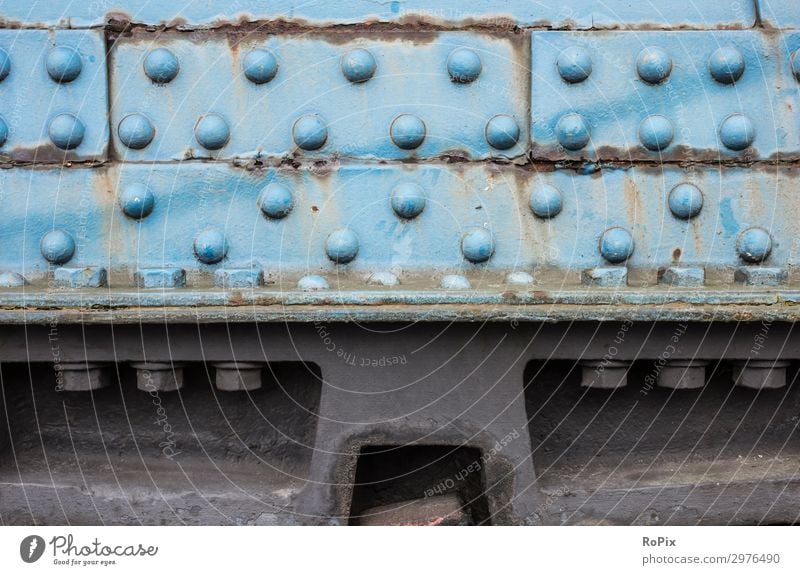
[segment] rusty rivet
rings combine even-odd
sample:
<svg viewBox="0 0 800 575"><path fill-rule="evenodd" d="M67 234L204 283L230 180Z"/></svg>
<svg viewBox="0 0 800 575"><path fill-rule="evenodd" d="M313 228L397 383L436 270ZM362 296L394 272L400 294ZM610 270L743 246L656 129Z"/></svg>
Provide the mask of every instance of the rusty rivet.
<svg viewBox="0 0 800 575"><path fill-rule="evenodd" d="M6 79L10 73L11 69L11 61L10 57L6 51L0 48L0 82Z"/></svg>
<svg viewBox="0 0 800 575"><path fill-rule="evenodd" d="M152 124L148 118L141 114L135 113L125 116L120 122L117 129L119 139L126 147L137 150L142 149L149 145L155 136L155 130Z"/></svg>
<svg viewBox="0 0 800 575"><path fill-rule="evenodd" d="M43 256L49 263L56 264L62 264L68 262L73 256L76 248L74 240L70 234L63 230L59 229L54 229L44 235L41 240L40 245L40 250Z"/></svg>
<svg viewBox="0 0 800 575"><path fill-rule="evenodd" d="M377 68L377 64L373 55L366 49L359 48L348 51L341 58L340 64L342 72L346 79L353 83L362 83L367 81L372 78Z"/></svg>
<svg viewBox="0 0 800 575"><path fill-rule="evenodd" d="M293 138L297 146L304 150L311 151L319 149L326 143L328 136L328 132L327 128L319 116L312 114L308 114L298 119L293 126Z"/></svg>
<svg viewBox="0 0 800 575"><path fill-rule="evenodd" d="M670 145L674 137L674 129L672 124L669 119L662 115L650 115L641 122L638 135L643 146L650 151L662 151Z"/></svg>
<svg viewBox="0 0 800 575"><path fill-rule="evenodd" d="M350 262L357 256L359 249L359 242L358 238L354 232L346 228L342 228L334 231L328 236L325 246L327 256L336 263L345 264Z"/></svg>
<svg viewBox="0 0 800 575"><path fill-rule="evenodd" d="M85 133L85 127L81 120L71 114L59 114L51 120L48 130L51 141L59 148L66 150L70 150L78 147L82 143Z"/></svg>
<svg viewBox="0 0 800 575"><path fill-rule="evenodd" d="M567 83L579 83L585 80L591 75L593 68L592 60L588 53L584 48L577 46L572 46L563 50L557 58L556 65L560 75Z"/></svg>
<svg viewBox="0 0 800 575"><path fill-rule="evenodd" d="M82 68L82 61L80 56L76 50L65 46L57 46L50 50L46 59L46 67L49 75L55 82L66 83L73 81L80 75Z"/></svg>
<svg viewBox="0 0 800 575"><path fill-rule="evenodd" d="M227 254L228 246L225 236L222 231L212 228L200 232L196 237L193 245L195 254L198 260L207 264L214 264L223 260Z"/></svg>
<svg viewBox="0 0 800 575"><path fill-rule="evenodd" d="M199 118L195 127L195 136L200 145L209 150L218 150L224 147L228 142L230 138L230 130L226 121L220 115L211 113Z"/></svg>
<svg viewBox="0 0 800 575"><path fill-rule="evenodd" d="M673 65L672 60L664 50L658 47L645 47L639 54L636 61L637 72L640 78L646 82L652 84L659 84L668 78L671 73Z"/></svg>
<svg viewBox="0 0 800 575"><path fill-rule="evenodd" d="M736 151L740 151L745 149L753 143L755 136L755 128L751 120L747 117L741 114L732 114L725 119L720 128L719 135L722 142L727 148Z"/></svg>
<svg viewBox="0 0 800 575"><path fill-rule="evenodd" d="M612 263L620 263L626 261L633 254L634 248L634 241L630 233L625 229L618 227L613 227L606 230L600 238L599 247L601 255L608 261Z"/></svg>
<svg viewBox="0 0 800 575"><path fill-rule="evenodd" d="M468 48L461 48L454 49L450 54L447 61L447 69L452 82L464 84L470 83L478 78L482 70L482 63L480 58L476 52Z"/></svg>
<svg viewBox="0 0 800 575"><path fill-rule="evenodd" d="M276 76L279 66L276 58L270 51L262 49L254 49L247 54L243 61L243 71L246 78L253 83L261 85L269 82Z"/></svg>
<svg viewBox="0 0 800 575"><path fill-rule="evenodd" d="M393 142L400 148L406 150L411 150L420 146L423 142L426 136L426 128L425 124L421 119L414 115L408 114L403 114L396 117L393 121L390 127L390 135Z"/></svg>
<svg viewBox="0 0 800 575"><path fill-rule="evenodd" d="M465 233L462 238L461 247L464 257L469 261L473 263L481 263L490 259L494 253L495 249L493 238L491 233L484 228L473 228Z"/></svg>
<svg viewBox="0 0 800 575"><path fill-rule="evenodd" d="M514 118L508 115L501 114L493 117L488 121L485 130L485 137L488 143L494 148L500 150L506 150L512 148L518 143L520 135L520 130L518 125Z"/></svg>
<svg viewBox="0 0 800 575"><path fill-rule="evenodd" d="M709 71L712 77L718 82L724 84L734 84L743 74L746 66L744 58L741 52L736 48L732 46L723 46L714 51L710 57L708 63Z"/></svg>
<svg viewBox="0 0 800 575"><path fill-rule="evenodd" d="M762 228L758 227L753 227L743 231L739 236L737 240L737 251L740 257L745 261L751 263L759 263L766 259L770 254L772 247L772 240L770 234Z"/></svg>
<svg viewBox="0 0 800 575"><path fill-rule="evenodd" d="M703 206L704 201L702 192L695 185L688 183L682 183L675 186L670 192L668 200L668 204L671 212L678 218L687 220L696 217L700 212Z"/></svg>
<svg viewBox="0 0 800 575"><path fill-rule="evenodd" d="M147 76L154 82L160 84L165 84L170 82L177 76L180 67L177 57L170 51L164 48L159 48L149 52L144 61L144 70Z"/></svg>

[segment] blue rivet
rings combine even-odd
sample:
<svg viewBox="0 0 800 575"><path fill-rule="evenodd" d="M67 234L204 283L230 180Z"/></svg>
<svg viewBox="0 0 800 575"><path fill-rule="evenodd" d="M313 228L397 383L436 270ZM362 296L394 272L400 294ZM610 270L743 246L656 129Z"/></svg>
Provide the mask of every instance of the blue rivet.
<svg viewBox="0 0 800 575"><path fill-rule="evenodd" d="M474 228L467 231L462 238L461 247L464 257L471 262L476 263L484 262L491 258L494 252L494 243L492 235L489 231L483 228Z"/></svg>
<svg viewBox="0 0 800 575"><path fill-rule="evenodd" d="M142 149L149 145L155 135L155 130L151 122L146 116L137 113L125 116L120 122L118 126L118 135L121 142L130 149Z"/></svg>
<svg viewBox="0 0 800 575"><path fill-rule="evenodd" d="M42 238L40 244L40 250L44 258L49 262L53 264L62 264L68 262L73 256L76 248L74 240L70 234L60 229L55 229L45 234Z"/></svg>
<svg viewBox="0 0 800 575"><path fill-rule="evenodd" d="M737 48L730 46L723 46L714 51L710 57L708 63L710 73L717 82L724 84L731 84L737 81L744 73L746 64L743 56Z"/></svg>
<svg viewBox="0 0 800 575"><path fill-rule="evenodd" d="M273 182L267 185L261 193L259 203L261 211L268 217L274 219L280 219L286 217L292 210L294 203L292 192L289 188L282 184Z"/></svg>
<svg viewBox="0 0 800 575"><path fill-rule="evenodd" d="M195 137L200 145L209 150L217 150L223 148L228 142L230 138L230 130L226 121L220 116L216 114L208 114L198 119L195 129Z"/></svg>
<svg viewBox="0 0 800 575"><path fill-rule="evenodd" d="M144 62L144 69L147 76L155 83L164 84L173 80L177 75L179 71L179 63L177 57L171 52L164 48L158 48L148 53Z"/></svg>
<svg viewBox="0 0 800 575"><path fill-rule="evenodd" d="M323 277L319 275L306 275L299 280L297 285L298 289L305 291L326 290L330 288L328 281Z"/></svg>
<svg viewBox="0 0 800 575"><path fill-rule="evenodd" d="M243 61L243 72L247 79L256 84L264 84L270 82L276 75L278 71L278 63L276 58L270 51L262 49L256 49L249 52L245 57Z"/></svg>
<svg viewBox="0 0 800 575"><path fill-rule="evenodd" d="M592 60L586 50L577 46L571 46L562 51L558 56L556 64L560 75L566 82L573 83L578 83L584 81L591 75L593 67Z"/></svg>
<svg viewBox="0 0 800 575"><path fill-rule="evenodd" d="M797 81L800 81L800 49L799 49L793 53L791 57L790 64L791 69L794 76ZM2 68L0 68L0 80L2 80Z"/></svg>
<svg viewBox="0 0 800 575"><path fill-rule="evenodd" d="M590 139L590 129L583 117L575 113L569 113L560 118L556 126L556 135L559 142L565 149L572 151L576 151L585 147Z"/></svg>
<svg viewBox="0 0 800 575"><path fill-rule="evenodd" d="M464 84L472 82L478 78L482 70L482 63L480 58L477 53L470 49L466 48L457 48L450 53L447 62L447 69L452 81L456 83L460 83Z"/></svg>
<svg viewBox="0 0 800 575"><path fill-rule="evenodd" d="M69 114L59 114L52 119L49 125L49 135L52 142L59 148L66 150L70 150L78 147L82 143L85 133L85 126L76 116Z"/></svg>
<svg viewBox="0 0 800 575"><path fill-rule="evenodd" d="M601 237L599 246L601 255L607 260L612 263L621 263L628 259L632 254L634 250L634 241L630 233L625 229L618 227L613 227L606 230Z"/></svg>
<svg viewBox="0 0 800 575"><path fill-rule="evenodd" d="M518 125L514 118L508 115L502 114L494 116L490 119L485 128L485 136L487 141L494 149L505 150L512 148L518 143L520 135L520 130Z"/></svg>
<svg viewBox="0 0 800 575"><path fill-rule="evenodd" d="M764 229L757 227L753 227L743 231L739 236L737 240L737 250L739 255L744 261L752 263L759 263L766 259L770 254L772 247L772 240L770 234Z"/></svg>
<svg viewBox="0 0 800 575"><path fill-rule="evenodd" d="M675 186L671 191L669 195L668 202L670 210L677 218L684 219L690 219L698 215L702 209L704 200L702 192L693 184L686 183L682 183Z"/></svg>
<svg viewBox="0 0 800 575"><path fill-rule="evenodd" d="M328 136L328 131L324 123L317 115L309 114L298 119L293 126L293 138L297 146L304 150L312 151L321 148L327 140Z"/></svg>
<svg viewBox="0 0 800 575"><path fill-rule="evenodd" d="M207 229L199 233L194 240L194 251L197 258L202 262L208 264L213 264L222 261L226 255L228 250L227 242L223 233L217 229Z"/></svg>
<svg viewBox="0 0 800 575"><path fill-rule="evenodd" d="M377 68L377 64L373 55L368 51L361 48L357 48L347 52L342 56L340 64L342 72L346 79L353 83L360 83L365 82L373 76Z"/></svg>
<svg viewBox="0 0 800 575"><path fill-rule="evenodd" d="M526 272L522 271L513 271L506 276L506 283L513 285L530 285L534 283L534 279L532 275Z"/></svg>
<svg viewBox="0 0 800 575"><path fill-rule="evenodd" d="M367 284L371 285L389 287L400 285L400 280L393 272L375 272L371 274L367 280Z"/></svg>
<svg viewBox="0 0 800 575"><path fill-rule="evenodd" d="M391 206L395 213L400 217L406 219L412 219L418 216L424 209L426 205L426 199L424 191L419 185L409 182L399 184L393 191L391 198Z"/></svg>
<svg viewBox="0 0 800 575"><path fill-rule="evenodd" d="M553 186L548 184L540 184L535 187L531 193L529 201L529 205L532 212L537 216L541 218L550 218L560 213L562 209L562 196L559 190Z"/></svg>
<svg viewBox="0 0 800 575"><path fill-rule="evenodd" d="M327 255L331 260L337 263L344 264L350 262L357 256L359 249L359 240L355 233L345 227L334 231L329 235L326 241L325 247Z"/></svg>
<svg viewBox="0 0 800 575"><path fill-rule="evenodd" d="M447 290L466 290L472 287L468 278L464 276L452 274L453 275L445 275L440 282L440 288Z"/></svg>
<svg viewBox="0 0 800 575"><path fill-rule="evenodd" d="M151 190L145 185L141 183L133 183L124 187L120 194L119 199L120 206L123 212L128 216L134 219L140 219L146 217L153 211L155 204L155 197Z"/></svg>
<svg viewBox="0 0 800 575"><path fill-rule="evenodd" d="M755 128L751 120L746 116L739 114L732 114L724 120L720 128L720 138L725 147L737 151L743 150L750 146L753 142L755 137Z"/></svg>
<svg viewBox="0 0 800 575"><path fill-rule="evenodd" d="M390 135L393 142L400 148L406 150L414 149L420 146L426 137L426 127L423 121L416 116L409 114L403 114L396 117L392 123L390 129Z"/></svg>
<svg viewBox="0 0 800 575"><path fill-rule="evenodd" d="M10 74L11 68L11 61L10 57L6 51L0 48L0 83Z"/></svg>
<svg viewBox="0 0 800 575"><path fill-rule="evenodd" d="M5 121L1 116L0 119L0 148L7 142L9 132L7 123Z"/></svg>
<svg viewBox="0 0 800 575"><path fill-rule="evenodd" d="M663 150L669 146L673 140L674 136L674 129L672 124L669 119L661 115L650 115L641 122L639 129L639 138L643 146L651 151L659 151Z"/></svg>
<svg viewBox="0 0 800 575"><path fill-rule="evenodd" d="M66 83L73 81L80 75L82 68L82 61L78 52L71 48L63 46L59 46L50 50L46 59L46 67L49 75L55 82Z"/></svg>
<svg viewBox="0 0 800 575"><path fill-rule="evenodd" d="M668 78L671 73L673 65L672 61L668 54L662 49L658 47L645 47L639 54L636 61L637 72L640 78L646 82L652 84L657 84L662 82Z"/></svg>

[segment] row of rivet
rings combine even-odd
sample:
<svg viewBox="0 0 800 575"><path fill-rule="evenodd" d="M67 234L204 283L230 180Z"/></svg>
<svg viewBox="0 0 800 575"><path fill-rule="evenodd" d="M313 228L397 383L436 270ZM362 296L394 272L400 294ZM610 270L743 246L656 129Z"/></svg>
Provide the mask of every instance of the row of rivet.
<svg viewBox="0 0 800 575"><path fill-rule="evenodd" d="M392 121L389 128L389 136L396 146L404 150L412 150L421 146L427 135L427 128L423 120L413 114L400 114ZM295 143L301 150L313 151L322 148L329 138L328 128L322 119L316 114L307 114L296 120L292 128L292 136ZM151 143L155 136L155 128L150 120L143 114L135 113L124 116L118 125L118 135L121 142L129 148L137 150L143 149ZM194 130L195 139L204 148L212 151L222 149L230 141L231 133L228 123L218 114L210 113L198 118ZM499 114L489 119L484 130L485 139L494 149L505 150L510 149L518 143L520 136L520 129L515 119L509 115Z"/></svg>
<svg viewBox="0 0 800 575"><path fill-rule="evenodd" d="M720 84L729 85L735 84L744 74L746 66L745 58L739 50L732 46L721 46L708 57L708 70L711 77ZM668 79L673 69L673 62L667 52L659 47L651 46L643 49L636 58L636 70L639 77L648 84L660 84ZM562 51L557 58L556 63L559 74L564 81L570 84L578 84L588 79L593 72L593 63L590 55L583 47L571 46ZM800 82L800 50L796 50L790 57L791 70L796 79Z"/></svg>

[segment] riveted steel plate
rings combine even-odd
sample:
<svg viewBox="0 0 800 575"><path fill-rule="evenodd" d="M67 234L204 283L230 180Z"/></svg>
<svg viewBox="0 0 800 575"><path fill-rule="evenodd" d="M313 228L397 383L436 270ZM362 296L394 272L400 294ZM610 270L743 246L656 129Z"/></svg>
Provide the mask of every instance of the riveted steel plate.
<svg viewBox="0 0 800 575"><path fill-rule="evenodd" d="M117 154L126 161L297 155L306 157L339 156L387 159L410 159L449 155L475 158L520 156L527 149L526 107L527 79L523 37L501 38L469 33L432 33L408 36L401 34L377 37L334 34L328 37L247 35L233 44L218 36L161 35L119 39L114 46L112 60L112 120ZM179 63L179 73L168 83L157 84L146 75L143 64L154 49L168 49ZM126 146L123 140L126 120L134 113L146 117L155 132L150 144ZM479 59L475 80L456 82L448 71L448 59L454 51L466 52ZM250 80L250 56L258 49L275 59L275 76L262 84ZM212 115L224 122L229 137L223 142L202 141L202 119ZM504 140L493 147L487 140L493 128L488 124L497 115L515 126L499 133L513 135L517 143ZM344 71L360 75L371 63L373 71L365 81L349 81ZM349 57L356 60L348 69Z"/></svg>
<svg viewBox="0 0 800 575"><path fill-rule="evenodd" d="M59 30L51 32L34 30L1 30L0 35L0 58L4 62L0 66L0 115L4 137L0 150L0 159L12 162L60 163L67 161L100 161L105 159L108 146L108 95L104 37L100 32Z"/></svg>
<svg viewBox="0 0 800 575"><path fill-rule="evenodd" d="M450 0L433 3L427 0L395 0L379 3L369 0L351 0L334 3L324 0L231 0L224 3L192 0L161 1L157 0L112 0L78 3L68 0L32 0L27 2L4 0L0 5L0 14L7 23L32 26L51 26L58 25L74 27L100 26L112 19L155 25L170 25L188 28L261 20L283 20L316 25L335 25L368 22L427 22L444 25L533 26L588 29L593 28L648 27L666 28L749 27L755 22L754 3L748 0L737 0L727 3L708 2L704 3L682 0L671 2L668 10L663 3L651 1L606 0L602 3L589 0L572 0L559 3L523 0L486 0L468 3Z"/></svg>
<svg viewBox="0 0 800 575"><path fill-rule="evenodd" d="M800 28L800 2L797 0L757 0L759 14L761 23L766 27L780 29L795 29Z"/></svg>
<svg viewBox="0 0 800 575"><path fill-rule="evenodd" d="M551 160L626 160L659 162L692 160L713 162L794 159L800 156L800 123L796 105L800 87L791 69L793 52L800 47L799 35L741 31L718 31L710 32L663 32L581 33L537 32L532 34L532 136L534 157Z"/></svg>
<svg viewBox="0 0 800 575"><path fill-rule="evenodd" d="M629 286L657 286L660 272L669 267L704 269L707 287L734 289L734 272L740 268L779 269L793 283L800 235L794 168L669 169L663 168L611 169L589 175L567 170L537 173L526 170L477 166L345 166L319 174L312 169L244 170L220 164L188 163L173 166L132 164L95 170L44 171L21 169L0 172L0 196L7 206L0 234L2 249L1 271L20 273L34 290L45 285L54 267L107 269L111 287L131 288L136 270L186 270L188 288L210 288L217 270L263 270L267 284L293 292L301 276L320 275L332 289L355 294L375 289L382 292L442 292L442 278L455 273L470 279L473 288L504 291L507 284L524 291L535 285L561 289L579 286L584 270L610 267L629 269ZM675 189L691 184L701 198L691 219L683 219L671 202ZM601 245L608 229L623 229L631 248L626 259L618 260ZM560 210L545 218L534 215L530 206L543 190L556 193ZM742 246L748 230L761 230L748 241L763 252L757 263ZM131 217L130 205L150 204ZM275 202L287 208L274 216ZM278 188L280 198L268 196Z"/></svg>

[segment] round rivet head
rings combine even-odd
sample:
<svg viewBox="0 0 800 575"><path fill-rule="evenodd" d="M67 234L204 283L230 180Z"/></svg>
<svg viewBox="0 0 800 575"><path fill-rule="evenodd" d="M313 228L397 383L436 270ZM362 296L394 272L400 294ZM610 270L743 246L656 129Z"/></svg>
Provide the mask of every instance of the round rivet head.
<svg viewBox="0 0 800 575"><path fill-rule="evenodd" d="M11 69L11 61L10 57L6 51L0 48L0 82L6 79L10 73Z"/></svg>
<svg viewBox="0 0 800 575"><path fill-rule="evenodd" d="M209 150L218 150L224 147L228 142L230 138L230 130L226 121L220 116L216 114L208 114L198 119L195 129L195 137L200 145Z"/></svg>
<svg viewBox="0 0 800 575"><path fill-rule="evenodd" d="M668 200L669 209L675 217L687 220L696 217L700 212L703 206L704 201L702 192L693 184L686 183L682 183L675 186L670 192Z"/></svg>
<svg viewBox="0 0 800 575"><path fill-rule="evenodd" d="M466 232L462 238L461 247L464 257L472 263L481 263L490 259L494 253L495 248L493 238L490 232L483 228L474 228Z"/></svg>
<svg viewBox="0 0 800 575"><path fill-rule="evenodd" d="M263 214L269 218L274 219L280 219L286 217L292 210L294 203L292 192L289 188L282 184L273 182L266 186L262 192L259 202L260 208Z"/></svg>
<svg viewBox="0 0 800 575"><path fill-rule="evenodd" d="M400 280L393 272L374 272L367 278L367 285L390 287L400 285Z"/></svg>
<svg viewBox="0 0 800 575"><path fill-rule="evenodd" d="M800 82L800 49L799 49L793 53L790 60L790 64L791 70L796 80ZM0 68L0 80L2 80L2 68ZM0 55L0 62L2 62L2 58Z"/></svg>
<svg viewBox="0 0 800 575"><path fill-rule="evenodd" d="M724 84L734 84L743 74L746 66L744 58L742 54L737 48L730 46L723 46L714 51L710 57L708 63L709 71L712 77L718 82Z"/></svg>
<svg viewBox="0 0 800 575"><path fill-rule="evenodd" d="M744 150L753 143L755 136L755 128L751 120L746 116L739 114L733 114L724 120L720 128L719 137L726 148L736 151Z"/></svg>
<svg viewBox="0 0 800 575"><path fill-rule="evenodd" d="M406 219L412 219L420 215L424 209L426 204L426 198L423 190L419 185L408 182L399 184L392 192L391 201L392 210L400 217Z"/></svg>
<svg viewBox="0 0 800 575"><path fill-rule="evenodd" d="M639 129L639 138L643 146L650 151L662 151L670 145L674 137L674 129L670 120L664 116L660 115L650 115L641 122Z"/></svg>
<svg viewBox="0 0 800 575"><path fill-rule="evenodd" d="M256 84L264 84L270 82L276 75L278 71L278 63L276 58L270 51L262 49L256 49L247 53L242 64L244 75L250 81Z"/></svg>
<svg viewBox="0 0 800 575"><path fill-rule="evenodd" d="M496 149L505 150L512 148L518 143L520 135L520 130L518 125L514 118L508 115L503 114L497 115L490 119L485 128L485 137L490 146Z"/></svg>
<svg viewBox="0 0 800 575"><path fill-rule="evenodd" d="M569 113L562 117L558 122L556 126L556 136L560 144L566 149L572 151L576 151L585 147L590 139L590 129L583 117L575 113Z"/></svg>
<svg viewBox="0 0 800 575"><path fill-rule="evenodd" d="M593 67L592 59L586 50L577 46L571 46L562 51L559 55L556 62L559 74L566 82L573 83L579 83L585 80L591 75Z"/></svg>
<svg viewBox="0 0 800 575"><path fill-rule="evenodd" d="M155 204L155 197L151 190L145 185L141 183L134 183L125 187L120 194L119 199L120 206L123 212L129 217L135 219L140 219L147 216L153 211Z"/></svg>
<svg viewBox="0 0 800 575"><path fill-rule="evenodd" d="M75 250L75 244L74 240L70 234L60 229L56 229L45 234L42 238L40 244L40 249L43 256L47 261L53 264L62 264L67 262L73 257Z"/></svg>
<svg viewBox="0 0 800 575"><path fill-rule="evenodd" d="M224 235L220 230L214 229L208 229L199 233L194 240L194 251L198 260L207 264L213 264L222 261L226 255L228 250L227 242Z"/></svg>
<svg viewBox="0 0 800 575"><path fill-rule="evenodd" d="M657 84L662 82L668 78L671 73L673 64L671 59L667 53L662 49L658 47L646 47L639 54L636 61L637 72L640 78L646 82L652 84Z"/></svg>
<svg viewBox="0 0 800 575"><path fill-rule="evenodd" d="M477 53L470 49L466 48L457 48L450 53L447 62L447 69L452 82L465 84L470 83L478 78L482 70L482 63L480 58Z"/></svg>
<svg viewBox="0 0 800 575"><path fill-rule="evenodd" d="M620 263L625 261L633 254L634 248L634 241L630 233L625 229L618 227L613 227L606 230L600 238L600 253L606 260L612 263Z"/></svg>
<svg viewBox="0 0 800 575"><path fill-rule="evenodd" d="M8 138L9 131L8 126L4 119L0 116L0 147L2 147L6 142Z"/></svg>
<svg viewBox="0 0 800 575"><path fill-rule="evenodd" d="M293 127L293 138L297 146L304 150L312 151L321 148L327 140L328 136L328 131L322 120L317 115L311 114L302 117L297 120Z"/></svg>
<svg viewBox="0 0 800 575"><path fill-rule="evenodd" d="M741 259L750 263L759 263L766 259L770 254L772 247L772 240L770 234L764 229L757 227L753 227L743 231L739 236L737 242L737 251Z"/></svg>
<svg viewBox="0 0 800 575"><path fill-rule="evenodd" d="M78 52L71 48L63 46L59 46L50 50L46 59L46 67L49 75L55 82L66 83L73 81L80 75L82 68L82 61Z"/></svg>
<svg viewBox="0 0 800 575"><path fill-rule="evenodd" d="M377 63L373 55L367 50L359 48L348 51L341 57L341 69L343 74L347 80L353 83L360 83L365 82L373 76L377 67Z"/></svg>
<svg viewBox="0 0 800 575"><path fill-rule="evenodd" d="M452 275L446 275L440 279L440 288L446 290L464 290L471 289L471 283L467 277L460 275L450 274Z"/></svg>
<svg viewBox="0 0 800 575"><path fill-rule="evenodd" d="M550 218L560 213L562 209L562 197L560 191L552 185L546 184L539 184L531 193L529 203L530 208L534 215L541 218Z"/></svg>
<svg viewBox="0 0 800 575"><path fill-rule="evenodd" d="M297 286L299 290L306 291L326 290L330 288L328 281L323 276L317 275L306 275L299 279Z"/></svg>
<svg viewBox="0 0 800 575"><path fill-rule="evenodd" d="M359 249L359 240L355 233L348 229L344 228L333 231L328 237L325 246L327 256L335 263L344 264L350 262L357 256Z"/></svg>
<svg viewBox="0 0 800 575"><path fill-rule="evenodd" d="M179 63L177 57L171 52L164 48L159 48L149 52L144 61L144 69L147 76L155 83L164 84L173 80L177 75L179 71Z"/></svg>
<svg viewBox="0 0 800 575"><path fill-rule="evenodd" d="M152 124L148 118L141 114L131 114L124 117L120 122L118 126L118 135L121 142L130 149L142 149L149 145L155 136L155 130Z"/></svg>
<svg viewBox="0 0 800 575"><path fill-rule="evenodd" d="M61 114L54 117L49 124L49 135L52 142L59 148L66 150L70 150L78 147L82 143L85 133L85 126L76 116L69 114Z"/></svg>
<svg viewBox="0 0 800 575"><path fill-rule="evenodd" d="M416 116L409 114L403 114L396 117L392 123L390 129L390 136L395 145L404 150L411 150L420 146L423 142L426 136L426 127L423 121Z"/></svg>

